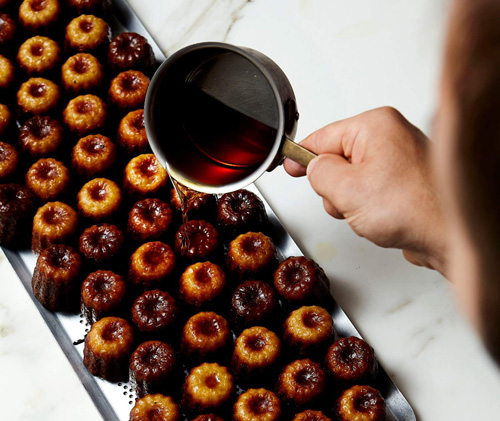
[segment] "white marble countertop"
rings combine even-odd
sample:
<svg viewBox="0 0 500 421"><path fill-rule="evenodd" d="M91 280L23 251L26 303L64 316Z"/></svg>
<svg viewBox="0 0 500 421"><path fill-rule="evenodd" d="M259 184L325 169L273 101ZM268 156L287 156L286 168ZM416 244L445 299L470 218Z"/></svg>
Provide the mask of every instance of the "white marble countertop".
<svg viewBox="0 0 500 421"><path fill-rule="evenodd" d="M435 107L447 6L443 0L252 0L129 0L138 14L167 55L192 42L214 40L252 47L268 55L282 67L294 87L301 116L297 135L299 139L325 124L382 105L391 105L401 110L409 120L428 133ZM304 179L292 179L280 168L260 178L257 184L290 233L305 253L323 266L331 280L333 294L363 335L374 347L380 361L415 409L418 419L427 421L496 420L500 411L500 374L483 350L477 338L459 312L453 298L453 287L436 273L407 264L398 251L380 249L353 234L345 222L333 220L322 209L321 202ZM6 259L0 251L0 400L2 420L99 420L100 416Z"/></svg>

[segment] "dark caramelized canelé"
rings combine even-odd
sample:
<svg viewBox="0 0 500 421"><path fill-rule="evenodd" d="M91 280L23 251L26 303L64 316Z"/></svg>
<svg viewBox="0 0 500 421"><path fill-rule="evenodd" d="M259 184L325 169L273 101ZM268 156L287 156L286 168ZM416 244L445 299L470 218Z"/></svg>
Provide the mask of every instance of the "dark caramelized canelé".
<svg viewBox="0 0 500 421"><path fill-rule="evenodd" d="M326 366L329 373L335 381L339 382L345 385L352 385L362 383L368 383L373 380L378 370L378 364L375 357L373 348L367 343L361 339L353 337L341 338L330 346L326 355Z"/></svg>
<svg viewBox="0 0 500 421"><path fill-rule="evenodd" d="M174 326L178 316L179 311L178 306L174 298L167 292L159 290L153 290L145 292L134 301L132 308L132 322L140 332L159 334L166 331Z"/></svg>
<svg viewBox="0 0 500 421"><path fill-rule="evenodd" d="M9 15L4 13L0 13L0 50L4 51L9 49L12 45L16 35L17 29L15 20Z"/></svg>
<svg viewBox="0 0 500 421"><path fill-rule="evenodd" d="M49 202L37 210L33 221L32 242L31 246L34 253L38 254L45 248L53 244L67 243L75 233L78 225L78 219L77 212L67 204L57 201L55 202Z"/></svg>
<svg viewBox="0 0 500 421"><path fill-rule="evenodd" d="M127 380L128 374L129 359L132 351L133 339L133 329L126 320L116 317L105 317L93 324L85 339L85 343L83 355L84 357L83 361L86 368L94 375L113 382Z"/></svg>
<svg viewBox="0 0 500 421"><path fill-rule="evenodd" d="M81 310L87 321L92 324L104 317L120 313L123 305L126 292L126 284L122 276L110 271L100 270L89 274L81 286Z"/></svg>
<svg viewBox="0 0 500 421"><path fill-rule="evenodd" d="M60 4L58 0L24 0L19 7L19 22L25 31L31 33L36 33L45 32L55 25L57 22L61 13Z"/></svg>
<svg viewBox="0 0 500 421"><path fill-rule="evenodd" d="M234 390L234 383L232 375L227 368L216 363L205 363L192 369L185 381L183 390L182 405L185 411L191 414L195 414L217 408L229 401L233 394Z"/></svg>
<svg viewBox="0 0 500 421"><path fill-rule="evenodd" d="M115 36L109 46L108 53L108 63L115 72L120 72L132 69L137 69L149 73L152 69L154 65L154 54L151 46L143 36L133 32L125 32Z"/></svg>
<svg viewBox="0 0 500 421"><path fill-rule="evenodd" d="M237 287L233 293L231 303L231 314L230 319L235 329L239 330L252 325L267 325L273 322L273 316L275 316L279 307L275 292L272 286L263 281L247 281Z"/></svg>
<svg viewBox="0 0 500 421"><path fill-rule="evenodd" d="M117 141L118 146L130 156L147 153L149 149L149 146L144 123L144 109L139 109L130 112L121 120L118 128Z"/></svg>
<svg viewBox="0 0 500 421"><path fill-rule="evenodd" d="M35 36L25 41L19 49L17 56L17 62L20 69L29 76L38 76L43 75L52 70L58 65L60 58L60 49L57 42L49 38L41 36Z"/></svg>
<svg viewBox="0 0 500 421"><path fill-rule="evenodd" d="M86 183L81 189L77 195L78 209L82 216L93 221L98 221L106 219L117 213L120 207L122 200L122 196L121 191L117 184L111 180L104 178L96 178Z"/></svg>
<svg viewBox="0 0 500 421"><path fill-rule="evenodd" d="M213 414L204 414L196 417L193 421L224 421L224 419Z"/></svg>
<svg viewBox="0 0 500 421"><path fill-rule="evenodd" d="M277 335L273 332L261 326L254 326L243 331L236 340L231 364L232 370L236 377L247 380L251 377L254 379L259 376L265 376L276 363L281 353L281 342Z"/></svg>
<svg viewBox="0 0 500 421"><path fill-rule="evenodd" d="M217 230L213 225L206 221L200 220L191 220L181 226L175 236L175 251L185 258L192 261L209 260L215 257L220 248L219 235Z"/></svg>
<svg viewBox="0 0 500 421"><path fill-rule="evenodd" d="M65 35L65 51L72 53L86 52L96 54L102 53L106 50L111 38L111 30L108 24L102 19L91 14L77 16L70 22L66 28Z"/></svg>
<svg viewBox="0 0 500 421"><path fill-rule="evenodd" d="M240 235L230 243L227 255L227 267L230 274L241 281L248 279L262 279L273 272L278 263L277 254L276 249L272 240L261 232L250 232Z"/></svg>
<svg viewBox="0 0 500 421"><path fill-rule="evenodd" d="M326 347L334 340L335 335L333 321L331 315L324 308L317 306L304 306L292 312L291 312L285 323L283 338L289 348L294 350L300 355L305 355L308 350L322 349L326 351Z"/></svg>
<svg viewBox="0 0 500 421"><path fill-rule="evenodd" d="M159 199L145 199L134 204L129 214L128 223L128 233L133 240L141 242L157 239L165 235L172 222L172 211L169 205Z"/></svg>
<svg viewBox="0 0 500 421"><path fill-rule="evenodd" d="M148 395L136 401L135 405L130 413L130 421L180 421L181 418L177 404L173 400L170 396L165 396L161 394L154 394L152 395Z"/></svg>
<svg viewBox="0 0 500 421"><path fill-rule="evenodd" d="M179 299L191 306L199 308L206 304L211 303L217 298L220 297L226 286L226 278L224 273L218 265L208 262L199 262L189 266L181 276L180 280Z"/></svg>
<svg viewBox="0 0 500 421"><path fill-rule="evenodd" d="M386 404L379 391L369 386L356 385L347 390L345 390L337 401L336 410L337 419L340 421L382 421L386 420Z"/></svg>
<svg viewBox="0 0 500 421"><path fill-rule="evenodd" d="M15 174L17 170L19 162L19 155L15 147L9 144L0 141L0 183L2 183L11 180Z"/></svg>
<svg viewBox="0 0 500 421"><path fill-rule="evenodd" d="M232 414L232 420L237 421L246 421L250 420L269 421L279 420L281 415L281 403L277 396L272 392L263 388L257 389L250 389L240 395L233 407Z"/></svg>
<svg viewBox="0 0 500 421"><path fill-rule="evenodd" d="M12 183L10 184L0 184L0 246L11 247L21 245L22 241L31 230L33 218L36 207L36 199L32 192L27 187Z"/></svg>
<svg viewBox="0 0 500 421"><path fill-rule="evenodd" d="M324 412L313 410L306 410L302 412L295 415L295 416L292 421L330 421L332 420L323 413Z"/></svg>
<svg viewBox="0 0 500 421"><path fill-rule="evenodd" d="M68 9L72 12L77 15L87 14L91 13L92 14L103 15L109 12L112 2L111 0L66 0L65 3Z"/></svg>
<svg viewBox="0 0 500 421"><path fill-rule="evenodd" d="M87 259L98 264L111 261L119 256L124 243L124 236L120 229L115 225L103 223L105 224L94 225L84 230L79 240L79 245L80 253Z"/></svg>
<svg viewBox="0 0 500 421"><path fill-rule="evenodd" d="M85 95L81 95L69 101L69 102L63 112L63 120L67 128L76 135L80 137L90 133L94 133L102 129L106 122L107 114L106 105L102 99L94 95L87 94Z"/></svg>
<svg viewBox="0 0 500 421"><path fill-rule="evenodd" d="M308 359L297 360L287 365L283 370L279 377L277 385L277 393L283 402L298 407L311 403L318 399L324 393L326 380L324 371L319 364Z"/></svg>
<svg viewBox="0 0 500 421"><path fill-rule="evenodd" d="M128 282L132 285L145 289L150 289L161 286L167 288L166 282L173 273L175 266L175 254L169 245L158 241L146 243L140 246L132 255L130 259L130 264L128 278Z"/></svg>
<svg viewBox="0 0 500 421"><path fill-rule="evenodd" d="M57 244L44 249L38 258L32 279L32 287L35 298L46 308L53 311L75 311L78 307L78 300L80 283L81 267L81 259L79 255L72 247L61 244Z"/></svg>
<svg viewBox="0 0 500 421"><path fill-rule="evenodd" d="M109 103L118 109L124 111L143 107L145 98L149 84L149 78L141 72L137 70L128 70L117 75L111 82L108 94L108 99Z"/></svg>
<svg viewBox="0 0 500 421"><path fill-rule="evenodd" d="M39 77L35 77L28 80L21 85L17 93L17 103L19 114L23 117L28 117L41 114L47 114L52 112L58 105L60 97L59 87L53 82L47 79Z"/></svg>
<svg viewBox="0 0 500 421"><path fill-rule="evenodd" d="M102 85L104 78L104 71L102 66L98 59L92 55L87 53L79 53L73 56L72 56L63 64L61 72L61 82L64 89L71 94L77 94L93 92Z"/></svg>
<svg viewBox="0 0 500 421"><path fill-rule="evenodd" d="M208 194L195 191L184 186L178 185L177 188L172 188L171 193L171 205L177 212L181 213L181 201L178 194L177 189L179 190L184 198L184 205L186 214L189 219L201 219L210 220L214 219L217 204L216 201L216 196L212 194Z"/></svg>
<svg viewBox="0 0 500 421"><path fill-rule="evenodd" d="M158 195L162 189L166 187L168 180L168 175L166 171L160 164L154 154L143 154L131 159L125 169L124 181L123 186L125 191L132 197L145 197L153 195Z"/></svg>
<svg viewBox="0 0 500 421"><path fill-rule="evenodd" d="M176 358L174 349L170 345L160 341L156 340L142 343L132 354L129 367L130 379L138 397L142 397L149 394L158 393L163 393L172 388L176 366Z"/></svg>
<svg viewBox="0 0 500 421"><path fill-rule="evenodd" d="M19 141L22 152L26 155L33 159L55 154L62 142L63 129L58 121L48 116L35 116L22 125L19 132Z"/></svg>
<svg viewBox="0 0 500 421"><path fill-rule="evenodd" d="M71 166L73 171L80 177L87 179L103 173L107 171L112 167L116 160L116 148L114 144L108 137L99 134L95 134L81 138L72 150Z"/></svg>
<svg viewBox="0 0 500 421"><path fill-rule="evenodd" d="M239 190L223 195L218 203L218 212L217 219L219 227L226 236L231 239L236 237L237 235L251 231L261 231L268 223L268 219L263 202L253 193L247 190Z"/></svg>
<svg viewBox="0 0 500 421"><path fill-rule="evenodd" d="M274 274L274 285L277 292L287 303L293 307L303 304L318 304L328 308L331 298L329 290L329 282L322 268L312 260L299 255L298 257L290 257L281 262Z"/></svg>
<svg viewBox="0 0 500 421"><path fill-rule="evenodd" d="M181 347L181 352L184 357L191 362L209 361L217 358L217 354L229 344L230 340L230 332L228 323L223 317L213 312L200 312L189 319L183 329Z"/></svg>
<svg viewBox="0 0 500 421"><path fill-rule="evenodd" d="M46 202L57 199L67 191L70 183L70 173L63 163L52 158L47 158L45 159L40 159L30 167L25 177L26 185L41 201Z"/></svg>

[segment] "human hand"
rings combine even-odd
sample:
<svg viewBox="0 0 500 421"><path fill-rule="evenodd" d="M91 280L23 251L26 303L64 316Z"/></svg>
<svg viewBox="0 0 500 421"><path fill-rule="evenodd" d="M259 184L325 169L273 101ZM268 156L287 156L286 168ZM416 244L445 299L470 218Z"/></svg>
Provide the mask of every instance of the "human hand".
<svg viewBox="0 0 500 421"><path fill-rule="evenodd" d="M411 124L394 108L385 107L366 112L357 116L330 124L308 136L301 145L319 155L307 166L307 176L312 187L323 199L325 210L335 218L345 218L355 232L382 247L401 248L407 261L444 272L446 248L445 239L445 221L431 174L427 151L431 143L420 130ZM306 168L286 158L284 165L287 172L293 176L306 176Z"/></svg>

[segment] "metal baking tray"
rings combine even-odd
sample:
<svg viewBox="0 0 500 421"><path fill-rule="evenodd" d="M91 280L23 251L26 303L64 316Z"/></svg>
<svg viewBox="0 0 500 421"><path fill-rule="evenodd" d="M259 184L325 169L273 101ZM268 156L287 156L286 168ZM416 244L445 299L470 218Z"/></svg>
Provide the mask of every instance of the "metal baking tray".
<svg viewBox="0 0 500 421"><path fill-rule="evenodd" d="M136 397L134 392L128 383L111 383L92 376L83 365L83 339L90 328L83 316L65 313L54 313L47 310L34 298L31 285L32 274L36 263L36 258L30 250L14 251L3 248L5 254L27 291L51 331L98 409L104 420L111 421L120 421L128 420L130 411L135 403ZM377 378L377 385L387 404L387 420L392 421L415 421L416 417L410 405L381 366ZM133 31L145 36L152 45L156 58L159 63L166 59L164 54L130 7L126 0L113 0L113 15L109 22L114 32ZM251 185L247 189L253 191L263 200L270 220L273 239L281 258L304 255L280 222L277 217L255 185ZM336 330L340 336L361 336L353 324L337 303L333 300L332 309L332 316Z"/></svg>

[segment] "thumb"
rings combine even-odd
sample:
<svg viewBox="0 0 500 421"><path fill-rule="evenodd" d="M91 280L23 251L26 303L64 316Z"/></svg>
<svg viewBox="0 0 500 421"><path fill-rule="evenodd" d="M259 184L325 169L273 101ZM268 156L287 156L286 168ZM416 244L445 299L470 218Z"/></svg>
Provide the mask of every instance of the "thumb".
<svg viewBox="0 0 500 421"><path fill-rule="evenodd" d="M346 182L352 170L352 164L347 161L344 157L334 154L321 154L310 162L307 168L307 177L312 187L318 195L329 200L334 206L338 206L337 202L344 190Z"/></svg>

